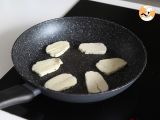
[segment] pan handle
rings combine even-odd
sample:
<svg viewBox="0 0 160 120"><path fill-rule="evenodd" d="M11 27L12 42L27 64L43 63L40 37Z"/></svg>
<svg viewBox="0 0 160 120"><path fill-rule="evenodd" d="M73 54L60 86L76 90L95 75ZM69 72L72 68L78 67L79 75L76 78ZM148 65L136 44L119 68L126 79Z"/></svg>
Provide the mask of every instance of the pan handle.
<svg viewBox="0 0 160 120"><path fill-rule="evenodd" d="M41 92L40 90L28 84L24 84L22 85L17 85L7 89L0 91L0 109L1 109L11 106L18 104L25 103L30 101L36 96L40 94Z"/></svg>

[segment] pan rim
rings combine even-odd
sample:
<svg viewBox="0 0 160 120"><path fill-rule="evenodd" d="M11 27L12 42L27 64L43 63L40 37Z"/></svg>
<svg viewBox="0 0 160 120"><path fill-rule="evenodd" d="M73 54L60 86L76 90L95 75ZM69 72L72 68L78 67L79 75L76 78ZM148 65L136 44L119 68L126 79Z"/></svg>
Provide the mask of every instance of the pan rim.
<svg viewBox="0 0 160 120"><path fill-rule="evenodd" d="M19 35L19 36L14 43L12 47L11 55L12 61L14 65L14 67L18 73L18 74L22 76L23 79L24 77L24 81L27 83L31 83L29 84L33 85L41 90L42 90L42 94L44 90L45 91L52 92L54 94L70 95L73 96L86 96L95 95L99 94L98 95L110 93L121 89L129 85L130 84L135 82L141 75L146 67L147 63L147 51L142 41L143 40L140 40L138 36L133 33L132 31L125 27L119 24L112 21L111 21L104 19L94 17L80 16L75 16L71 17L64 17L52 19L47 20L34 25L27 29ZM46 23L46 22L59 20L68 19L78 19L76 18L85 19L92 19L100 21L107 23L114 24L114 25L122 28L123 29L128 31L132 36L136 38L137 41L141 46L144 52L144 56L145 58L142 69L140 71L136 76L124 84L110 90L110 89L107 91L96 93L69 93L58 91L50 90L44 87L43 87L40 85L33 83L25 78L25 77L21 75L17 68L16 67L14 63L13 50L13 49L16 44L16 43L21 35L22 35L26 32L33 28L38 26L38 25Z"/></svg>

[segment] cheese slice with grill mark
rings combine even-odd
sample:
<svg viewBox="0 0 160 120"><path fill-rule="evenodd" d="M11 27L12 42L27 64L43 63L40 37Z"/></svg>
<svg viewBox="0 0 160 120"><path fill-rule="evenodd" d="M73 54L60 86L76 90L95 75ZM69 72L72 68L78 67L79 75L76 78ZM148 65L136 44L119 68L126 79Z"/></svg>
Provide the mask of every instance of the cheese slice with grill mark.
<svg viewBox="0 0 160 120"><path fill-rule="evenodd" d="M127 63L125 60L124 60L120 58L109 58L111 59L106 59L100 60L97 64L96 62L96 66L99 70L107 75L109 75L121 69L128 64Z"/></svg>
<svg viewBox="0 0 160 120"><path fill-rule="evenodd" d="M47 46L46 49L46 53L50 54L50 56L54 57L58 57L64 54L70 47L70 45L68 41L59 41L54 43L53 43Z"/></svg>
<svg viewBox="0 0 160 120"><path fill-rule="evenodd" d="M101 74L97 72L93 71L87 71L85 74L85 78L87 89L89 93L96 93L106 91L109 89L107 82L106 82Z"/></svg>
<svg viewBox="0 0 160 120"><path fill-rule="evenodd" d="M40 77L44 76L50 73L54 72L59 69L60 65L63 64L63 63L60 58L50 58L52 59L48 59L36 62L32 67L32 71L36 72Z"/></svg>
<svg viewBox="0 0 160 120"><path fill-rule="evenodd" d="M73 76L73 75L66 73L62 73L64 74L61 74L52 78L46 82L44 86L46 87L44 88L47 88L51 90L58 91L60 91L68 89L76 85L77 84L77 80L76 77Z"/></svg>
<svg viewBox="0 0 160 120"><path fill-rule="evenodd" d="M89 54L105 54L107 50L107 47L102 43L82 43L79 45L79 49L82 53Z"/></svg>

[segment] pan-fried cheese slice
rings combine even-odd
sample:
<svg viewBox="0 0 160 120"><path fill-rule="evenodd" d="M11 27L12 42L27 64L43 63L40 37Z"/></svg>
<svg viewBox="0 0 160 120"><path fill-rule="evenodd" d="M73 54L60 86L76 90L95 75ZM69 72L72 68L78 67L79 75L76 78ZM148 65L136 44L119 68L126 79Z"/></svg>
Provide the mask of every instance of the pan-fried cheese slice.
<svg viewBox="0 0 160 120"><path fill-rule="evenodd" d="M105 54L107 50L107 47L102 43L82 43L79 45L79 49L82 53L89 54Z"/></svg>
<svg viewBox="0 0 160 120"><path fill-rule="evenodd" d="M73 75L65 73L64 73L62 74L61 74L57 76L52 78L46 82L44 86L46 87L44 88L47 88L51 90L58 91L60 91L68 89L71 87L75 86L77 84L77 80L76 77L73 76Z"/></svg>
<svg viewBox="0 0 160 120"><path fill-rule="evenodd" d="M48 59L36 62L32 67L32 71L36 72L40 77L41 77L47 74L54 72L59 69L60 65L63 64L63 63L60 58L51 58L53 59Z"/></svg>
<svg viewBox="0 0 160 120"><path fill-rule="evenodd" d="M109 89L107 82L106 82L101 74L97 72L93 71L89 71L85 73L85 77L87 89L89 93L96 93L106 91Z"/></svg>
<svg viewBox="0 0 160 120"><path fill-rule="evenodd" d="M68 41L59 41L54 43L53 43L47 46L46 49L46 53L50 54L50 56L54 57L58 57L65 53L70 47L70 45Z"/></svg>
<svg viewBox="0 0 160 120"><path fill-rule="evenodd" d="M127 62L124 60L120 58L109 58L111 59L106 59L100 60L97 64L96 62L96 66L99 70L107 75L109 75L119 70L125 66L126 64L127 66Z"/></svg>

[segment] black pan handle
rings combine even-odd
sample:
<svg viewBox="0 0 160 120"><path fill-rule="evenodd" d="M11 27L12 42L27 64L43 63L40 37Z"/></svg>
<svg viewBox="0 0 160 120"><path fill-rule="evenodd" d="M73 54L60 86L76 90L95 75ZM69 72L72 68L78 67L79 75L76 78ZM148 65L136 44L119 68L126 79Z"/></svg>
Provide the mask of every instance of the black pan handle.
<svg viewBox="0 0 160 120"><path fill-rule="evenodd" d="M30 101L36 96L40 94L41 92L40 90L28 84L22 84L24 85L20 85L14 86L10 88L0 91L0 109L1 109L11 106L18 104L25 103Z"/></svg>

